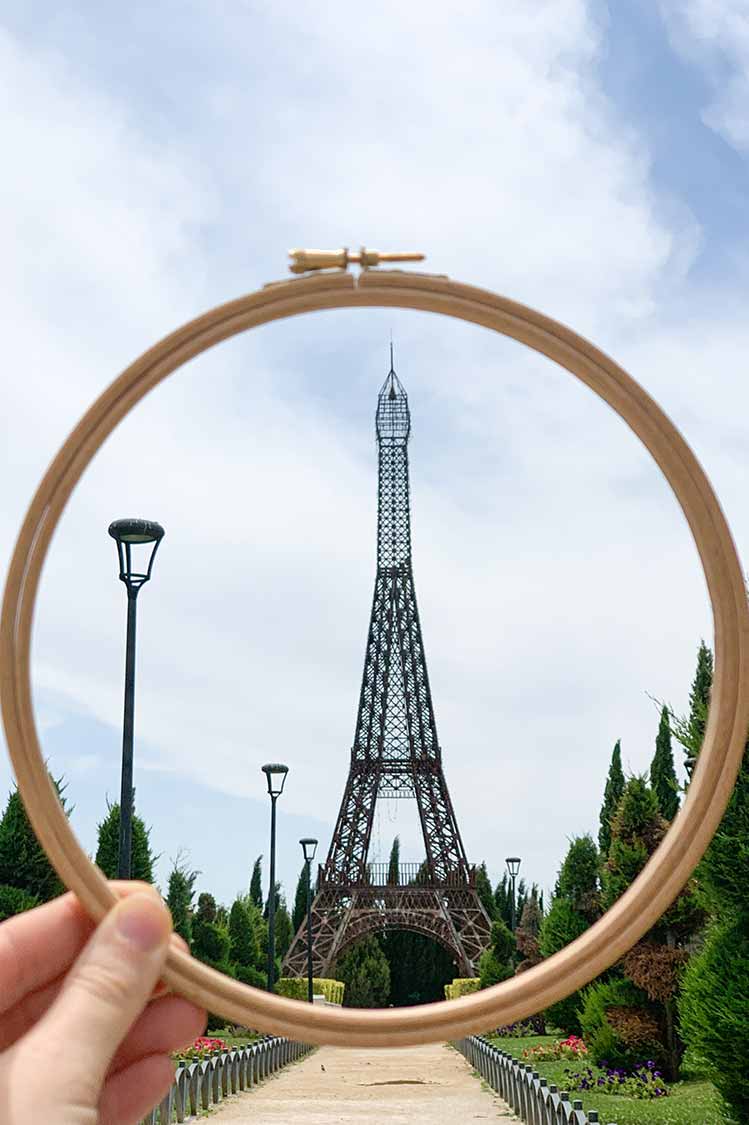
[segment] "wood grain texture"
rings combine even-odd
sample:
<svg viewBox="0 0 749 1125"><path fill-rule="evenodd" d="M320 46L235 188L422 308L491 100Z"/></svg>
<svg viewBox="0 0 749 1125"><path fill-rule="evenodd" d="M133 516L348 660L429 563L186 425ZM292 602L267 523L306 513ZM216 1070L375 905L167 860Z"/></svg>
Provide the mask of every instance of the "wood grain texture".
<svg viewBox="0 0 749 1125"><path fill-rule="evenodd" d="M174 946L165 976L173 990L235 1022L308 1042L377 1047L442 1041L517 1020L542 1009L588 982L624 954L659 918L683 886L710 841L728 801L743 754L749 720L749 613L741 568L729 530L709 482L689 447L661 409L627 373L590 343L544 315L495 294L440 277L394 272L365 272L358 278L338 272L279 282L209 312L178 329L136 360L96 401L65 442L42 480L21 528L8 573L0 625L0 698L9 749L22 796L35 830L56 870L94 918L100 919L115 901L105 879L79 846L48 777L34 720L29 667L32 620L40 573L54 530L71 492L97 450L121 419L155 386L191 358L231 336L269 322L314 311L352 307L397 307L432 312L468 321L517 340L566 368L610 405L646 446L669 482L689 524L703 566L714 618L715 677L705 741L684 805L663 842L636 881L605 916L562 952L519 976L459 1000L418 1007L372 1011L324 1008L276 997L236 982L197 962Z"/></svg>

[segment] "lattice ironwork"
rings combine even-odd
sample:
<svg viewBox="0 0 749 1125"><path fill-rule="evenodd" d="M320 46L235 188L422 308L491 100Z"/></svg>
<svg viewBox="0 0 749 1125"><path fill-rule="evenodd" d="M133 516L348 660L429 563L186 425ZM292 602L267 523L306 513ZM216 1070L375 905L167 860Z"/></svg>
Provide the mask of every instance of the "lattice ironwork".
<svg viewBox="0 0 749 1125"><path fill-rule="evenodd" d="M489 940L490 923L476 892L473 869L469 868L443 771L412 573L408 451L410 413L406 393L393 368L391 348L391 368L378 396L376 419L379 464L378 489L377 570L350 769L327 860L321 867L313 909L313 964L316 975L328 974L338 957L354 940L369 933L401 928L428 934L449 949L463 974L470 975ZM377 798L416 799L427 857L414 878L395 884L373 882L375 866L367 863ZM306 970L306 926L301 927L283 963L288 975L303 975Z"/></svg>

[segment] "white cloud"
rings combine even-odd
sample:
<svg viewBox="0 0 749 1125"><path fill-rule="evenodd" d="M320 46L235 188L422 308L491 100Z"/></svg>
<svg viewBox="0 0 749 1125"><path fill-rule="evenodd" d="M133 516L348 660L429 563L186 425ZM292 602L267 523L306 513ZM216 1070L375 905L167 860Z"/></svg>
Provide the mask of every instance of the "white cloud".
<svg viewBox="0 0 749 1125"><path fill-rule="evenodd" d="M157 391L119 428L80 485L60 526L43 580L34 653L35 684L116 729L120 721L124 597L117 585L107 523L125 513L159 518L168 530L152 582L139 599L138 737L157 750L142 766L178 771L231 795L258 794L258 766L269 757L287 757L294 770L284 800L290 812L334 820L347 770L373 577L375 493L372 415L391 326L414 416L412 460L416 581L448 778L470 855L499 863L510 847L525 855L528 876L549 884L569 834L594 827L610 749L618 736L634 770L647 766L658 720L645 691L684 704L698 635L708 630L703 588L685 526L657 472L623 426L563 372L483 332L423 315L378 312L337 314L272 326L198 360ZM117 99L103 78L85 83L68 60L3 39L0 79L17 93L0 124L18 155L4 184L4 288L11 302L6 356L15 377L3 389L11 474L0 483L2 539L9 542L43 466L89 401L141 348L201 309L279 273L285 246L367 240L383 248L425 248L429 267L512 294L572 323L628 362L699 443L709 470L716 464L732 500L739 495L739 452L726 447L725 432L746 405L745 393L707 349L717 324L712 314L668 321L663 304L687 279L698 232L689 216L666 207L650 184L648 152L601 93L597 68L603 35L583 2L562 0L503 10L491 5L277 5L236 10L222 50L200 74L169 72L175 85L197 82L205 106L200 135L162 149L145 118ZM721 334L726 364L736 362L741 338L730 315ZM236 241L247 241L247 272L238 276ZM401 823L382 818L383 850ZM221 854L242 877L247 857Z"/></svg>
<svg viewBox="0 0 749 1125"><path fill-rule="evenodd" d="M740 151L749 150L749 10L744 0L689 0L678 3L674 0L659 0L675 46L686 56L705 68L713 87L713 97L702 113L704 123Z"/></svg>

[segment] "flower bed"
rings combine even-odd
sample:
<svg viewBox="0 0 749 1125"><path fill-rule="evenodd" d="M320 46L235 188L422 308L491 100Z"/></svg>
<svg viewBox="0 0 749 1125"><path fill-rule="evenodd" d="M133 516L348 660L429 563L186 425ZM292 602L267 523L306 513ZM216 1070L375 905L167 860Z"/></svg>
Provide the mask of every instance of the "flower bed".
<svg viewBox="0 0 749 1125"><path fill-rule="evenodd" d="M587 1054L587 1047L582 1039L574 1035L570 1035L564 1040L557 1040L549 1044L542 1044L524 1049L522 1053L523 1060L529 1063L548 1061L558 1061L562 1059L575 1059Z"/></svg>
<svg viewBox="0 0 749 1125"><path fill-rule="evenodd" d="M584 1111L598 1110L601 1122L615 1122L619 1125L718 1125L726 1120L716 1090L709 1081L691 1075L678 1083L667 1086L668 1094L651 1098L633 1096L622 1091L614 1092L596 1085L589 1089L582 1086L578 1091L570 1091L570 1097L582 1099ZM573 1060L558 1058L532 1065L548 1083L555 1083L561 1091L568 1089L567 1071L583 1071L587 1064L587 1056L582 1055ZM541 1045L549 1048L555 1041L550 1037L523 1037L513 1039L505 1037L493 1039L497 1047L524 1063L523 1050Z"/></svg>
<svg viewBox="0 0 749 1125"><path fill-rule="evenodd" d="M668 1096L669 1091L653 1061L649 1060L628 1072L621 1068L612 1068L604 1064L594 1068L589 1066L577 1071L565 1070L565 1088L569 1091L587 1090L642 1099L650 1099Z"/></svg>
<svg viewBox="0 0 749 1125"><path fill-rule="evenodd" d="M174 1057L183 1060L199 1060L204 1059L218 1052L224 1052L229 1050L229 1046L222 1038L204 1037L198 1037L191 1046L180 1051Z"/></svg>

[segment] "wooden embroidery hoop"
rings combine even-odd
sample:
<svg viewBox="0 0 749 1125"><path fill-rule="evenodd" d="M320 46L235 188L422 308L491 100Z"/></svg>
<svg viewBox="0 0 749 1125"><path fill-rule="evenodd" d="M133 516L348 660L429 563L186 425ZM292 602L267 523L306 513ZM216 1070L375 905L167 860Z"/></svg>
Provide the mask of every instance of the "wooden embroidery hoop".
<svg viewBox="0 0 749 1125"><path fill-rule="evenodd" d="M606 915L568 947L529 971L493 987L458 1000L416 1007L373 1011L327 1008L285 999L246 986L199 963L173 946L164 977L173 990L233 1022L313 1043L377 1047L443 1041L514 1021L543 1009L594 978L624 954L655 923L681 889L709 843L729 799L742 757L749 721L749 614L741 567L728 528L710 484L692 452L665 414L630 376L590 343L555 321L501 296L441 277L396 271L362 273L358 278L341 270L276 283L204 314L162 340L132 364L94 403L64 444L45 475L23 523L9 569L0 624L1 702L9 749L21 794L35 830L58 874L97 921L115 902L106 881L78 844L50 782L35 727L30 683L30 637L39 577L54 529L77 481L109 433L148 391L187 361L226 338L266 323L312 311L357 307L395 307L434 312L481 325L520 342L562 365L606 401L641 439L667 478L687 519L701 559L713 610L715 637L715 678L705 740L684 805L664 840L637 880Z"/></svg>

